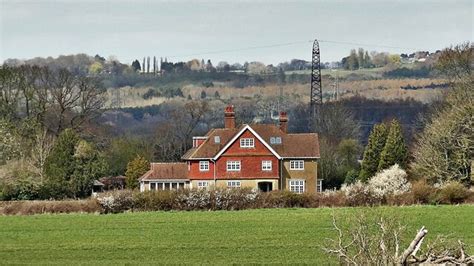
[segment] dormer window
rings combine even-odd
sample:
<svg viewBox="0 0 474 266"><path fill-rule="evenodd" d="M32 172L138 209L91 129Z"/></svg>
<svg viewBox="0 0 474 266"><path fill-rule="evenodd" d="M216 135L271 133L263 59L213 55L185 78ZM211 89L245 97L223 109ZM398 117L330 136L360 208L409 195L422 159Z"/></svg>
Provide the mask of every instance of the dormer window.
<svg viewBox="0 0 474 266"><path fill-rule="evenodd" d="M254 138L241 138L240 141L240 147L243 148L253 148L254 146Z"/></svg>
<svg viewBox="0 0 474 266"><path fill-rule="evenodd" d="M215 144L220 144L220 136L215 136L214 139Z"/></svg>
<svg viewBox="0 0 474 266"><path fill-rule="evenodd" d="M282 142L282 141L281 137L271 137L270 140L270 144L281 144Z"/></svg>

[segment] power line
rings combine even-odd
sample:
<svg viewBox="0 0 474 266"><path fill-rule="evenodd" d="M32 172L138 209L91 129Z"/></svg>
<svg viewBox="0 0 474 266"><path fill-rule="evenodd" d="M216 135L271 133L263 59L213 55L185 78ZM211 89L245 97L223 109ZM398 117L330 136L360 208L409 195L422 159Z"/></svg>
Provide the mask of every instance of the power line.
<svg viewBox="0 0 474 266"><path fill-rule="evenodd" d="M320 42L325 43L343 44L346 45L353 45L369 47L377 47L395 49L399 49L418 50L423 50L421 49L410 47L405 47L393 46L382 44L371 44L365 43L347 42L340 41L324 40L319 40Z"/></svg>
<svg viewBox="0 0 474 266"><path fill-rule="evenodd" d="M305 43L312 42L310 41L297 41L295 42L283 43L266 45L258 46L253 46L240 48L221 50L211 51L207 51L202 53L188 54L184 55L180 55L166 56L169 58L183 57L196 56L203 55L216 54L234 52L249 50L260 49L277 47L288 46Z"/></svg>
<svg viewBox="0 0 474 266"><path fill-rule="evenodd" d="M205 52L187 54L166 56L168 58L175 58L197 56L216 54L229 53L243 51L261 49L280 47L311 43L314 41L312 40L307 40L305 41L299 41L283 43L279 43L257 46L253 46L238 48L219 50L203 51ZM393 49L410 50L424 50L419 48L409 47L405 47L395 46L383 44L361 43L355 42L350 42L331 40L317 40L321 43L330 43L335 44L350 45L362 47L376 47Z"/></svg>

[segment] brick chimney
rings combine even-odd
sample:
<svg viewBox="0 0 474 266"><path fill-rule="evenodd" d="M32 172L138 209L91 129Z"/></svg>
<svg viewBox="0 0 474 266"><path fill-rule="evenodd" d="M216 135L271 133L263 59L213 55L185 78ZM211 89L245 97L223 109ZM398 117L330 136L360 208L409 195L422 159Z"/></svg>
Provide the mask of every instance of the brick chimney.
<svg viewBox="0 0 474 266"><path fill-rule="evenodd" d="M235 128L235 117L234 106L232 105L230 105L225 108L224 116L225 128Z"/></svg>
<svg viewBox="0 0 474 266"><path fill-rule="evenodd" d="M285 133L287 133L288 123L288 117L286 112L280 112L279 118L279 122L280 130L284 132Z"/></svg>

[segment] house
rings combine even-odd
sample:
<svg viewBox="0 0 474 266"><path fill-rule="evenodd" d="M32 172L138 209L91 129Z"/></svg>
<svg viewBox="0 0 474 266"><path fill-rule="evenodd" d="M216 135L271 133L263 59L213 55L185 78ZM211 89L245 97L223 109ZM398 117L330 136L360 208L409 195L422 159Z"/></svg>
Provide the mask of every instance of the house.
<svg viewBox="0 0 474 266"><path fill-rule="evenodd" d="M204 136L193 136L193 146L182 157L182 162L176 163L151 163L151 169L139 179L141 191L152 190L170 190L184 188L208 188L212 187L225 188L235 188L248 187L258 189L265 192L275 190L289 190L297 193L321 191L321 181L317 177L318 161L320 157L318 135L314 133L306 133L292 134L287 132L288 124L288 115L282 111L279 116L279 125L273 124L245 124L240 126L236 126L234 106L227 106L224 113L224 121L225 127L212 129Z"/></svg>

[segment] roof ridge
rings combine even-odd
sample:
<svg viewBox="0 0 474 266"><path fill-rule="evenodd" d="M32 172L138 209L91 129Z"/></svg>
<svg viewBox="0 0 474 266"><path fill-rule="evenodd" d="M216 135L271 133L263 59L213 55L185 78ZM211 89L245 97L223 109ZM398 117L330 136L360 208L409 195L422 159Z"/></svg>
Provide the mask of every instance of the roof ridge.
<svg viewBox="0 0 474 266"><path fill-rule="evenodd" d="M187 164L184 162L151 162L151 164Z"/></svg>
<svg viewBox="0 0 474 266"><path fill-rule="evenodd" d="M318 135L318 133L287 133L287 135Z"/></svg>

